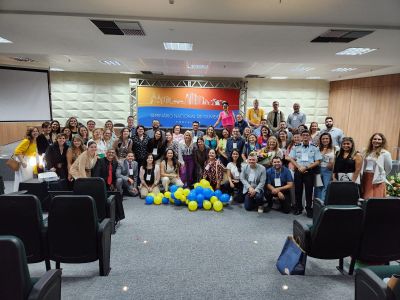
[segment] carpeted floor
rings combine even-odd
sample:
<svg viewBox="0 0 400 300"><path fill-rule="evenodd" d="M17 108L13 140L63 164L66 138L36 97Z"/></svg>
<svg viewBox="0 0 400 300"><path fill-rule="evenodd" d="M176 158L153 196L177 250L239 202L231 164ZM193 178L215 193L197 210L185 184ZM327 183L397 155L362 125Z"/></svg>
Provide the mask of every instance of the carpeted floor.
<svg viewBox="0 0 400 300"><path fill-rule="evenodd" d="M157 206L146 206L139 198L128 198L124 202L126 217L121 223L116 234L112 236L111 272L108 277L98 277L98 262L78 265L62 264L63 271L62 292L63 299L314 299L353 299L354 290L354 278L340 274L335 268L337 261L326 261L308 258L306 276L283 276L277 271L275 264L285 240L292 230L293 215L284 215L277 211L261 214L254 212L246 212L243 208L236 206L227 207L221 214L211 211L189 212L185 207ZM31 276L39 276L45 272L44 263L30 265Z"/></svg>

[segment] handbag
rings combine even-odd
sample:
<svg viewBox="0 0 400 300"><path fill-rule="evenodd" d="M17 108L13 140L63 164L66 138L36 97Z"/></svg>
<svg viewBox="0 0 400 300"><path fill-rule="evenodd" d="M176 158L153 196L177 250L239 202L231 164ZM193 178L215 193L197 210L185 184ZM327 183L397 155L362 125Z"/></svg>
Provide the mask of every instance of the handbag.
<svg viewBox="0 0 400 300"><path fill-rule="evenodd" d="M306 264L307 256L300 247L295 241L292 236L288 236L286 240L283 248L279 257L277 261L276 266L279 272L283 275L304 275L305 273Z"/></svg>
<svg viewBox="0 0 400 300"><path fill-rule="evenodd" d="M352 172L350 173L340 173L340 171L337 175L338 179L338 181L343 181L348 182L352 181L353 174ZM360 177L359 175L355 182L356 184L360 184Z"/></svg>
<svg viewBox="0 0 400 300"><path fill-rule="evenodd" d="M18 171L20 167L21 163L20 162L16 160L14 155L13 155L6 161L6 165L13 171Z"/></svg>

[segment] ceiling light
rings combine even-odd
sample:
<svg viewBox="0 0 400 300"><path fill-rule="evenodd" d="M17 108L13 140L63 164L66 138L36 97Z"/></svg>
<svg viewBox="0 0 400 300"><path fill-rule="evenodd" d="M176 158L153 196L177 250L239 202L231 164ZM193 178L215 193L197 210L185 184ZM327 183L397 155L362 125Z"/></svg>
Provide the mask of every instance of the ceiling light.
<svg viewBox="0 0 400 300"><path fill-rule="evenodd" d="M352 56L357 55L361 55L369 53L378 50L375 48L348 48L344 50L336 53L336 55L350 55Z"/></svg>
<svg viewBox="0 0 400 300"><path fill-rule="evenodd" d="M132 74L136 74L133 72L125 71L121 71L118 73L125 74L130 74L128 75Z"/></svg>
<svg viewBox="0 0 400 300"><path fill-rule="evenodd" d="M280 80L289 78L286 76L273 76L269 78L271 79L275 79Z"/></svg>
<svg viewBox="0 0 400 300"><path fill-rule="evenodd" d="M49 71L54 71L55 72L60 71L64 71L64 69L55 67L53 67L49 69L51 70Z"/></svg>
<svg viewBox="0 0 400 300"><path fill-rule="evenodd" d="M308 72L316 69L313 67L309 67L299 66L301 67L297 67L293 69L292 70L292 71L297 72Z"/></svg>
<svg viewBox="0 0 400 300"><path fill-rule="evenodd" d="M115 60L99 60L99 62L110 66L121 66L121 63L119 61Z"/></svg>
<svg viewBox="0 0 400 300"><path fill-rule="evenodd" d="M187 68L193 70L206 70L208 69L208 65L200 64L190 64L192 65L187 65Z"/></svg>
<svg viewBox="0 0 400 300"><path fill-rule="evenodd" d="M18 57L12 57L12 59L17 61L20 62L34 62L36 61L30 58L26 57L16 56Z"/></svg>
<svg viewBox="0 0 400 300"><path fill-rule="evenodd" d="M193 49L193 43L189 43L171 42L163 42L165 50L183 51L192 51Z"/></svg>
<svg viewBox="0 0 400 300"><path fill-rule="evenodd" d="M348 72L356 70L358 68L350 68L344 67L340 67L338 68L330 70L333 72Z"/></svg>
<svg viewBox="0 0 400 300"><path fill-rule="evenodd" d="M306 79L321 79L321 77L317 76L309 76L311 77L306 77Z"/></svg>
<svg viewBox="0 0 400 300"><path fill-rule="evenodd" d="M13 43L13 42L4 38L0 37L0 43Z"/></svg>

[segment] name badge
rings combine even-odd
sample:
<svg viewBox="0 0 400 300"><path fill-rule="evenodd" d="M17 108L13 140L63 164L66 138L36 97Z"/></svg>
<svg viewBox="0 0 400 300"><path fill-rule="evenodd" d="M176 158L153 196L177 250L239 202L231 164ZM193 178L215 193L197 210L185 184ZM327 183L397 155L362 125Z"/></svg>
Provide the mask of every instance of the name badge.
<svg viewBox="0 0 400 300"><path fill-rule="evenodd" d="M129 169L129 175L133 175L133 169Z"/></svg>
<svg viewBox="0 0 400 300"><path fill-rule="evenodd" d="M208 163L205 167L205 169L207 172L210 168L210 165Z"/></svg>
<svg viewBox="0 0 400 300"><path fill-rule="evenodd" d="M374 163L372 160L367 160L366 171L373 171L373 167Z"/></svg>
<svg viewBox="0 0 400 300"><path fill-rule="evenodd" d="M274 181L274 186L276 187L280 187L281 185L281 179L279 178L275 178Z"/></svg>
<svg viewBox="0 0 400 300"><path fill-rule="evenodd" d="M151 174L147 174L149 175L146 175L146 181L150 181L151 179Z"/></svg>
<svg viewBox="0 0 400 300"><path fill-rule="evenodd" d="M248 181L252 182L255 181L255 174L254 173L250 173L248 179Z"/></svg>
<svg viewBox="0 0 400 300"><path fill-rule="evenodd" d="M237 149L237 143L233 143L233 149Z"/></svg>
<svg viewBox="0 0 400 300"><path fill-rule="evenodd" d="M301 158L301 161L308 161L309 157L308 159L308 153L304 153L303 151Z"/></svg>
<svg viewBox="0 0 400 300"><path fill-rule="evenodd" d="M197 141L198 137L196 136L194 136L193 139L193 143L197 143Z"/></svg>
<svg viewBox="0 0 400 300"><path fill-rule="evenodd" d="M153 155L157 155L158 153L158 149L157 148L153 148L153 152L152 153Z"/></svg>

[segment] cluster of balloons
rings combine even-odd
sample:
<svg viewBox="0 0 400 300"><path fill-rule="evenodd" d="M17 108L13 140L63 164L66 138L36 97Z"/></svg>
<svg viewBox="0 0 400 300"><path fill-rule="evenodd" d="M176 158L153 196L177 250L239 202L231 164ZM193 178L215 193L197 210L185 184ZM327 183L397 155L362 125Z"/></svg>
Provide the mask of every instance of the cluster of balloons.
<svg viewBox="0 0 400 300"><path fill-rule="evenodd" d="M199 208L203 208L206 210L213 208L213 210L218 212L223 210L223 206L229 203L230 197L228 194L224 194L219 190L214 191L207 180L203 179L201 181L195 184L193 189L184 189L175 185L170 186L170 191L163 193L156 194L150 193L146 196L145 201L147 205L155 204L157 205L170 203L178 206L187 204L189 211L195 211Z"/></svg>

